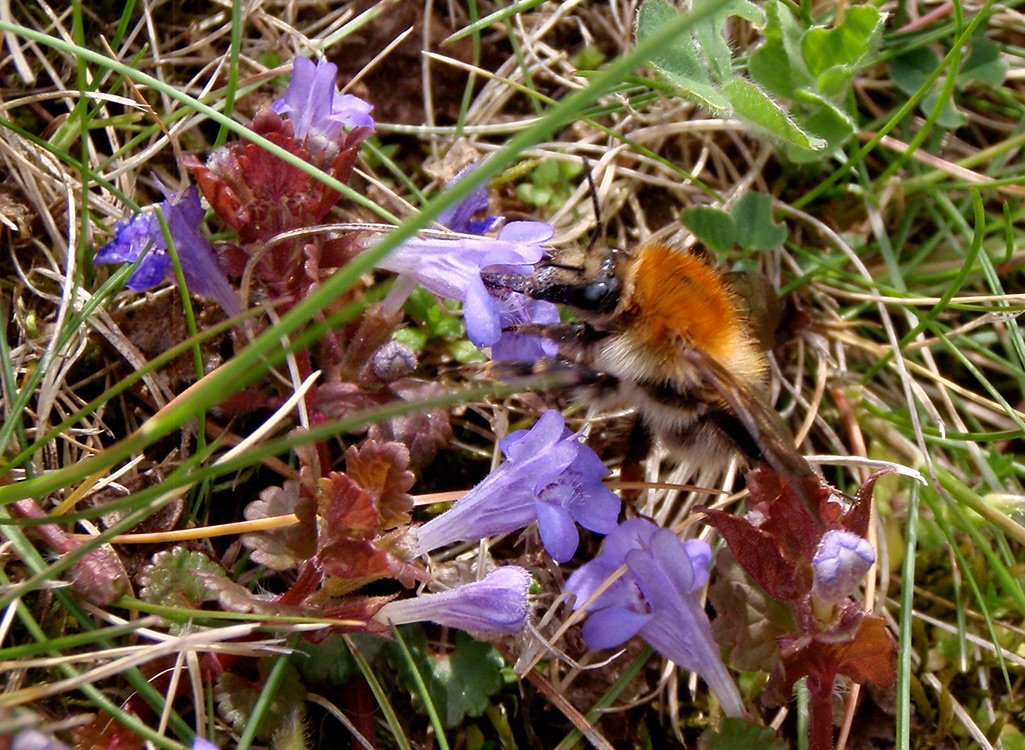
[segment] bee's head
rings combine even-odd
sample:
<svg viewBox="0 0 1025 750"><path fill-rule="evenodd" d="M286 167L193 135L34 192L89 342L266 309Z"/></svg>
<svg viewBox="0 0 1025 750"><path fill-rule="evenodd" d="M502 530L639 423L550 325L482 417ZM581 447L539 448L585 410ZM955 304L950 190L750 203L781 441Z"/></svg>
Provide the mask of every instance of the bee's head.
<svg viewBox="0 0 1025 750"><path fill-rule="evenodd" d="M613 247L600 254L589 250L570 258L571 253L562 253L544 258L535 265L534 274L527 276L500 274L482 274L485 285L493 289L501 289L519 292L533 298L567 305L582 311L601 313L610 312L617 306L620 297L621 283L617 268L623 252Z"/></svg>

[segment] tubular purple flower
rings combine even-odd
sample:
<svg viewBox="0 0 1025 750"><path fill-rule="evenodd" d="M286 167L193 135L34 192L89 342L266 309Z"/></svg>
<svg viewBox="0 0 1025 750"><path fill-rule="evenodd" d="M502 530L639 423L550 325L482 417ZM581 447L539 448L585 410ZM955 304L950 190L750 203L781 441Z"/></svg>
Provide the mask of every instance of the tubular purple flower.
<svg viewBox="0 0 1025 750"><path fill-rule="evenodd" d="M574 521L595 532L606 533L615 528L620 508L620 499L601 484L600 478L608 472L596 454L567 429L561 414L549 409L532 428L512 433L499 444L507 460L447 511L429 521L414 532L414 555L423 554L457 541L475 541L488 536L515 531L537 520L542 543L553 558L561 563L573 557L579 541Z"/></svg>
<svg viewBox="0 0 1025 750"><path fill-rule="evenodd" d="M221 750L215 744L206 739L197 736L192 743L191 750Z"/></svg>
<svg viewBox="0 0 1025 750"><path fill-rule="evenodd" d="M450 239L442 238L412 238L398 247L379 264L381 268L400 274L399 287L408 289L407 281L411 280L440 296L463 301L468 338L479 346L489 346L497 342L501 334L501 311L499 301L489 294L481 278L482 269L502 273L531 274L533 267L544 255L542 244L553 236L553 228L544 222L522 221L509 223L500 230L496 238L487 237Z"/></svg>
<svg viewBox="0 0 1025 750"><path fill-rule="evenodd" d="M491 292L492 298L498 301L499 313L499 321L502 332L498 340L492 344L491 357L494 361L533 362L545 357L555 357L558 353L558 344L550 339L505 329L511 327L523 325L551 325L560 322L559 309L552 303L541 300L536 300L516 292Z"/></svg>
<svg viewBox="0 0 1025 750"><path fill-rule="evenodd" d="M360 126L374 128L374 120L369 114L373 106L355 96L340 94L336 88L337 66L322 59L315 62L309 58L295 57L292 74L284 96L271 104L271 109L280 115L286 115L292 124L294 137L301 140L314 136L318 136L328 141L334 141L342 127L349 129Z"/></svg>
<svg viewBox="0 0 1025 750"><path fill-rule="evenodd" d="M390 625L427 621L468 631L502 633L516 633L524 627L528 613L527 595L531 578L526 570L517 566L504 566L491 572L482 580L440 593L424 594L414 598L393 601L386 604L375 614L375 619Z"/></svg>
<svg viewBox="0 0 1025 750"><path fill-rule="evenodd" d="M498 225L505 217L485 215L483 219L477 220L472 218L479 213L486 211L488 204L487 188L485 184L481 184L476 188L463 200L443 211L438 217L437 222L452 231L466 234L483 235ZM471 173L478 166L474 162L460 170L453 179L446 184L446 189L451 188Z"/></svg>
<svg viewBox="0 0 1025 750"><path fill-rule="evenodd" d="M833 529L826 532L821 539L812 560L813 580L812 594L821 600L835 604L842 602L851 594L868 571L875 562L875 553L871 545L862 537L846 530Z"/></svg>
<svg viewBox="0 0 1025 750"><path fill-rule="evenodd" d="M697 595L707 582L711 552L707 544L699 540L682 541L670 530L660 528L645 519L632 519L623 523L607 537L600 555L574 572L567 581L566 590L576 595L574 607L579 608L624 564L627 571L589 604L590 614L582 629L583 640L591 648L612 648L639 634L657 651L680 667L699 674L718 698L727 716L743 716L744 709L739 691L723 664L718 646L712 637L710 623Z"/></svg>
<svg viewBox="0 0 1025 750"><path fill-rule="evenodd" d="M463 301L467 338L477 346L493 346L492 358L521 361L534 361L543 356L552 356L558 351L554 343L537 337L502 330L509 325L548 324L559 320L557 307L552 303L532 300L520 294L508 292L501 296L492 296L481 280L481 271L529 275L544 253L543 244L553 236L554 230L548 223L537 221L513 221L500 229L496 238L484 236L504 219L500 216L485 215L480 219L472 218L486 211L488 203L486 187L481 184L460 202L442 212L437 222L455 232L479 236L479 238L414 238L404 243L379 265L400 274L387 303L392 309L398 309L416 283L441 296ZM447 190L467 177L478 165L472 164L464 168L446 185Z"/></svg>
<svg viewBox="0 0 1025 750"><path fill-rule="evenodd" d="M194 186L176 195L171 194L161 186L166 200L156 205L165 217L189 290L213 300L230 316L242 313L241 305L219 264L213 247L199 229L204 213L198 192ZM143 258L126 283L126 287L135 291L146 290L165 280L174 282L175 275L164 234L159 221L153 213L141 213L118 226L113 239L101 248L94 257L93 262L99 264L135 262Z"/></svg>

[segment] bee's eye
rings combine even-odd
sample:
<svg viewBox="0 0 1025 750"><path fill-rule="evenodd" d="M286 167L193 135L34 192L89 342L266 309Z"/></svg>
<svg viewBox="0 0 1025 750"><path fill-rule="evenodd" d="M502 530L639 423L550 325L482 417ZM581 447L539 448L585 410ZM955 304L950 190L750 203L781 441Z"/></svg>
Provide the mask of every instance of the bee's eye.
<svg viewBox="0 0 1025 750"><path fill-rule="evenodd" d="M619 283L617 277L610 276L586 285L580 290L579 301L575 304L582 309L599 310L616 306L619 289Z"/></svg>

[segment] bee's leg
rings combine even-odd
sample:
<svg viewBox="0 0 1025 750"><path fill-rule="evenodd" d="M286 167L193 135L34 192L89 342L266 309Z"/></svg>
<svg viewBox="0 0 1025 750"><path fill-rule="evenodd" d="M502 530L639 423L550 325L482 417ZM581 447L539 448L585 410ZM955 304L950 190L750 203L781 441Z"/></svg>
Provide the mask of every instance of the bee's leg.
<svg viewBox="0 0 1025 750"><path fill-rule="evenodd" d="M615 390L618 386L618 379L605 373L599 372L583 364L563 359L546 358L533 362L496 361L489 363L489 370L493 376L505 381L533 378L546 380L544 388L580 388L602 390Z"/></svg>
<svg viewBox="0 0 1025 750"><path fill-rule="evenodd" d="M620 478L622 482L641 483L645 482L645 470L644 463L651 451L653 440L651 432L640 417L635 414L628 439L626 451L620 469ZM633 505L638 502L642 489L624 489L620 493L624 502Z"/></svg>
<svg viewBox="0 0 1025 750"><path fill-rule="evenodd" d="M589 364L592 359L590 353L594 346L606 338L609 334L605 331L601 331L586 323L559 323L546 325L532 324L515 326L505 329L523 334L543 337L558 344L562 355L570 358L577 362Z"/></svg>

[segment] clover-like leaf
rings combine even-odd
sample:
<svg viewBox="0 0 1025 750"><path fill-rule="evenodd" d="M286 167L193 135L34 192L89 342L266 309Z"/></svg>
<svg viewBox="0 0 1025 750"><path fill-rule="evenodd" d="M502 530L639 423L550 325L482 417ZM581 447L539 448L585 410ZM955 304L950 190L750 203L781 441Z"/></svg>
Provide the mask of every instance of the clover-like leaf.
<svg viewBox="0 0 1025 750"><path fill-rule="evenodd" d="M926 85L928 79L941 63L941 59L931 48L919 47L907 51L893 58L890 64L891 75L898 88L905 94L913 95ZM936 122L943 127L955 128L965 123L964 119L951 101L944 101ZM923 112L930 112L937 103L939 89L937 88L928 93L921 101L920 108Z"/></svg>
<svg viewBox="0 0 1025 750"><path fill-rule="evenodd" d="M682 223L691 230L702 243L711 249L718 252L725 252L731 249L735 243L736 231L733 217L725 210L709 207L699 206L686 209L681 216Z"/></svg>
<svg viewBox="0 0 1025 750"><path fill-rule="evenodd" d="M982 37L976 37L971 44L971 51L968 57L964 62L957 76L957 82L962 86L973 82L994 88L999 87L1006 77L1009 67L1007 61L1002 58L1000 46L994 42Z"/></svg>
<svg viewBox="0 0 1025 750"><path fill-rule="evenodd" d="M786 226L774 222L772 215L772 200L770 196L752 191L743 195L732 208L731 214L735 228L735 241L743 248L750 250L771 250L782 246L787 234Z"/></svg>
<svg viewBox="0 0 1025 750"><path fill-rule="evenodd" d="M226 577L224 569L201 552L189 550L179 546L156 554L150 564L144 568L140 576L142 587L139 595L144 601L169 607L197 609L205 602L216 598L216 593L209 589L203 579L196 574L201 571L214 576Z"/></svg>
<svg viewBox="0 0 1025 750"><path fill-rule="evenodd" d="M746 20L757 28L764 27L766 20L765 12L750 0L727 0L723 3L716 0L694 0L691 5L694 12L701 13L704 6L714 3L715 9L709 14L699 18L693 26L693 35L706 59L710 76L714 82L723 82L732 76L734 67L729 44L723 35L724 22L731 17L737 17Z"/></svg>
<svg viewBox="0 0 1025 750"><path fill-rule="evenodd" d="M383 443L367 440L360 445L349 448L346 453L346 466L349 477L371 496L380 515L379 528L386 529L409 523L414 501L408 492L415 482L415 477L409 469L409 450L402 444L397 442Z"/></svg>
<svg viewBox="0 0 1025 750"><path fill-rule="evenodd" d="M771 93L789 99L794 99L797 91L814 86L814 80L805 65L800 49L801 41L804 31L786 5L777 0L773 0L766 5L767 23L764 31L765 41L750 55L748 69L753 79Z"/></svg>

